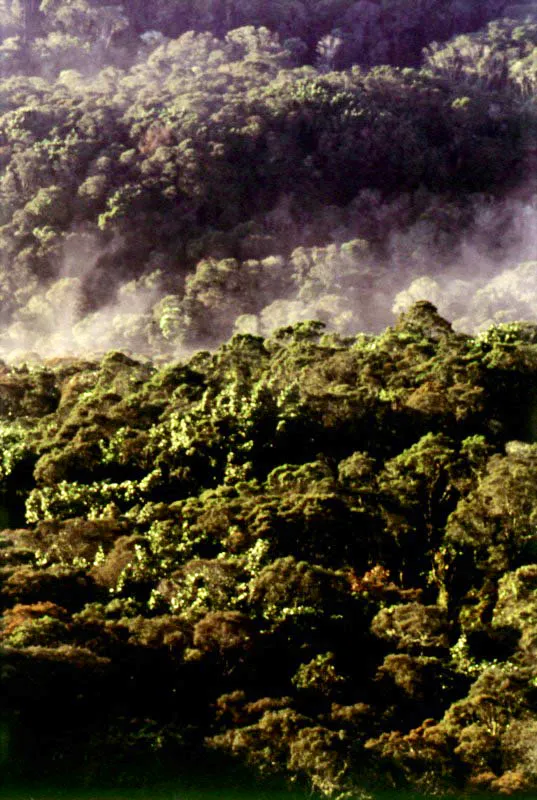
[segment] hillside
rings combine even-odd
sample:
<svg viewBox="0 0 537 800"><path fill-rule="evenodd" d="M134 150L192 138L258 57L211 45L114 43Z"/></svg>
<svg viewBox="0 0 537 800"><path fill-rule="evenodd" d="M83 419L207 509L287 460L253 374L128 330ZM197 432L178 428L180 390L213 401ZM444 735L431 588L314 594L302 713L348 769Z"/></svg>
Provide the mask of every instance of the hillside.
<svg viewBox="0 0 537 800"><path fill-rule="evenodd" d="M128 0L121 6L84 0L0 1L0 514L0 728L2 768L14 781L29 762L40 773L60 767L89 781L105 767L118 775L136 760L159 772L211 753L341 800L394 785L430 794L466 790L511 793L537 790L536 614L537 357L536 8L533 2L442 0L277 0Z"/></svg>
<svg viewBox="0 0 537 800"><path fill-rule="evenodd" d="M44 355L102 353L111 348L149 355L180 355L220 344L236 332L268 335L275 327L318 318L342 334L379 330L393 321L392 307L417 278L430 281L410 290L410 301L450 295L442 312L466 332L509 320L533 317L534 294L525 279L516 294L489 282L535 258L535 50L537 23L519 9L522 19L501 19L468 33L502 10L497 3L395 2L385 4L341 2L307 10L300 2L278 5L277 25L260 12L276 5L248 3L248 10L222 3L194 4L155 2L150 5L166 36L155 27L141 34L148 3L101 7L83 0L41 3L41 11L25 16L26 3L4 3L0 95L0 350L10 358L34 352ZM413 41L401 26L421 26L420 45L413 58L392 51L374 27L378 56L351 43L367 16L364 6L398 43ZM307 19L309 34L299 27Z"/></svg>
<svg viewBox="0 0 537 800"><path fill-rule="evenodd" d="M111 352L101 361L58 360L31 367L5 368L1 379L4 503L13 522L25 506L26 525L2 533L2 693L27 735L46 720L53 747L72 751L80 734L87 770L107 755L159 752L162 764L207 745L261 769L300 779L327 797L353 797L368 786L394 782L430 792L461 786L505 792L535 788L536 679L534 594L537 448L534 444L537 361L537 327L509 324L475 338L456 333L429 303L421 302L380 335L342 338L311 322L281 329L269 338L237 336L214 353L200 352L187 362L158 367ZM49 751L42 741L38 758L46 765Z"/></svg>

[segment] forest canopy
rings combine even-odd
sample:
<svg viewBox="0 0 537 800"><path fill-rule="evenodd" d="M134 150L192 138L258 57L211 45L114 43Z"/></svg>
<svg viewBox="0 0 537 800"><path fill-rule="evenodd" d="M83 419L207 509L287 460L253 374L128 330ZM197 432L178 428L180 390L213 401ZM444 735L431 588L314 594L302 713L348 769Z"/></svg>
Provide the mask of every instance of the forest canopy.
<svg viewBox="0 0 537 800"><path fill-rule="evenodd" d="M0 87L0 293L1 349L6 356L31 351L43 354L101 352L113 347L148 354L180 354L219 344L235 332L266 335L279 326L313 318L322 320L343 334L380 330L402 306L401 292L410 291L410 301L448 296L441 311L467 332L532 314L533 293L525 294L510 272L534 260L535 64L536 25L529 5L514 8L501 3L398 2L262 3L129 2L121 6L74 0L68 2L17 0L1 4ZM501 272L507 275L503 285L494 282Z"/></svg>
<svg viewBox="0 0 537 800"><path fill-rule="evenodd" d="M370 788L393 784L433 792L465 787L509 792L535 789L535 569L537 326L507 323L474 338L455 332L430 303L421 301L380 334L342 337L311 321L281 328L268 338L238 334L215 351L159 367L112 351L101 360L52 359L44 364L4 367L0 381L3 501L13 523L2 534L0 626L4 712L17 712L17 724L27 735L46 719L52 747L84 755L84 771L101 770L102 753L157 754L161 766L207 747L236 758L261 772L298 780L326 797L355 797ZM46 772L50 750L40 738L38 760Z"/></svg>
<svg viewBox="0 0 537 800"><path fill-rule="evenodd" d="M0 693L16 751L48 769L55 750L80 761L87 776L133 755L163 765L210 750L267 775L279 774L327 798L347 800L388 785L434 794L463 789L508 794L537 788L535 627L537 467L536 6L495 0L276 0L127 0L122 5L90 0L3 0L0 7L0 489L4 518L0 541ZM46 719L51 741L36 752L31 733Z"/></svg>

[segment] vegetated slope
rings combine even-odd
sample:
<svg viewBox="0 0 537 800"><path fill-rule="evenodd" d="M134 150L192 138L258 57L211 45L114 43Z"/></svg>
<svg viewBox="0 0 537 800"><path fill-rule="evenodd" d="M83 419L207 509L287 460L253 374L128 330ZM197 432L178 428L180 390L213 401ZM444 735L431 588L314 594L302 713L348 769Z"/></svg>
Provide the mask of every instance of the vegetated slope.
<svg viewBox="0 0 537 800"><path fill-rule="evenodd" d="M100 362L68 360L4 369L0 382L3 488L12 516L26 504L26 527L2 532L2 697L17 710L22 732L46 723L56 749L69 750L80 735L87 769L119 754L158 751L162 762L208 745L267 772L304 780L326 797L347 796L384 779L430 791L465 786L507 792L535 788L536 673L534 596L537 548L535 524L537 462L536 427L537 328L528 324L503 325L475 338L456 333L429 303L418 303L381 335L345 338L324 332L317 322L279 329L272 337L236 336L214 353L200 352L188 361L160 367L112 351Z"/></svg>
<svg viewBox="0 0 537 800"><path fill-rule="evenodd" d="M490 20L505 16L522 18L535 13L535 4L529 0L515 4L500 0L480 0L479 4L466 0L427 0L417 3L412 0L359 0L280 0L276 2L221 0L153 0L149 3L129 0L121 4L111 4L97 0L23 0L16 2L8 0L0 5L0 21L3 42L1 54L8 67L31 73L55 74L62 69L76 67L92 73L106 65L129 65L136 57L140 42L151 43L167 37L176 38L189 31L208 32L222 38L231 30L244 26L265 27L277 34L303 63L317 61L324 67L342 67L357 63L368 65L382 63L417 66L421 57L421 49L432 41L446 40L456 34L477 30Z"/></svg>
<svg viewBox="0 0 537 800"><path fill-rule="evenodd" d="M422 67L379 66L328 72L325 64L303 65L291 46L267 28L244 27L224 32L186 32L176 39L139 41L133 59L105 67L88 78L76 59L81 49L93 63L96 55L68 31L71 17L90 27L97 23L84 4L43 4L58 16L49 35L53 44L72 36L73 62L48 65L45 50L27 75L11 38L4 40L4 76L0 89L0 297L3 353L34 349L42 353L130 348L137 352L182 352L225 341L234 331L267 334L276 326L309 318L321 318L345 334L387 323L394 296L417 276L435 277L448 266L476 275L476 258L487 275L535 257L517 246L520 220L534 213L535 67L536 23L508 20L428 50ZM16 39L25 52L42 39ZM465 309L446 310L452 318L468 316ZM468 259L468 241L478 255Z"/></svg>

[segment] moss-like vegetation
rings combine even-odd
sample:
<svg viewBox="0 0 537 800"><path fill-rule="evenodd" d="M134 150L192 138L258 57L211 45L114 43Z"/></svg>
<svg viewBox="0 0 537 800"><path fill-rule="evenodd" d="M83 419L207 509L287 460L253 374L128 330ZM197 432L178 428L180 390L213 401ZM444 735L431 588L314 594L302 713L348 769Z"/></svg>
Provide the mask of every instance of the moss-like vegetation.
<svg viewBox="0 0 537 800"><path fill-rule="evenodd" d="M327 797L348 796L383 779L429 791L463 786L507 792L535 788L536 668L533 654L537 634L535 604L537 445L531 443L537 387L537 346L530 325L502 326L476 338L456 333L429 303L421 302L380 335L342 338L324 333L322 325L302 323L276 332L271 338L237 336L214 352L160 367L112 352L102 359L6 369L4 377L19 405L3 414L3 501L13 515L25 511L26 525L2 532L1 590L2 694L24 719L56 717L65 731L84 723L100 747L117 748L120 740L141 752L157 748L163 757L210 746L260 769L304 781Z"/></svg>
<svg viewBox="0 0 537 800"><path fill-rule="evenodd" d="M535 218L537 15L531 0L321 0L125 0L122 5L92 0L0 1L0 349L0 497L0 713L13 722L14 752L28 753L33 730L48 728L40 764L56 751L88 765L155 754L161 766L209 752L303 784L328 798L346 800L383 783L434 793L462 788L510 793L537 789L537 602L537 362Z"/></svg>

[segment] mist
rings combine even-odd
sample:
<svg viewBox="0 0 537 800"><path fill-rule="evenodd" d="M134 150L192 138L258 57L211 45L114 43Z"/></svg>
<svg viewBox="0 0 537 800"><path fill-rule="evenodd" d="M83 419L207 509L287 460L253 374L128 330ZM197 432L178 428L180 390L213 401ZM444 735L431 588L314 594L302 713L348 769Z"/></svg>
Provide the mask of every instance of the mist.
<svg viewBox="0 0 537 800"><path fill-rule="evenodd" d="M360 236L348 239L350 228L337 230L325 245L293 247L287 255L278 254L259 259L205 257L187 272L182 286L172 293L163 272L148 265L139 276L103 290L95 307L88 308L88 286L102 257L112 261L124 244L118 238L103 248L96 237L73 234L68 237L58 272L45 285L29 287L29 298L6 319L0 339L1 354L5 360L98 354L114 349L141 355L184 356L199 348L215 348L235 333L269 336L277 328L312 319L321 320L328 329L348 337L362 331L377 332L394 323L397 316L419 300L430 300L458 331L474 334L494 325L520 320L537 322L537 196L524 199L509 198L500 202L481 197L474 205L472 224L463 232L446 231L438 198L416 223L386 231L383 241L373 246ZM369 220L361 219L361 227L371 229L373 217L387 217L410 200L401 198L369 209Z"/></svg>
<svg viewBox="0 0 537 800"><path fill-rule="evenodd" d="M423 273L418 270L413 280L395 295L391 310L396 315L404 311L416 300L428 300L437 306L439 313L451 322L456 330L474 335L494 325L517 321L537 322L537 195L524 200L508 199L497 208L484 205L477 209L476 221L472 229L461 238L455 259L443 265L442 269L426 268L427 252L423 258Z"/></svg>
<svg viewBox="0 0 537 800"><path fill-rule="evenodd" d="M74 4L46 3L29 28L24 4L8 4L2 12L0 148L0 322L0 355L7 361L98 354L114 348L149 357L180 358L200 348L213 349L236 333L268 336L279 327L314 318L342 336L382 330L413 302L430 299L457 330L473 334L489 326L520 319L534 322L537 191L535 184L532 49L537 41L537 28L529 18L500 20L467 35L503 12L499 2L484 3L481 14L455 16L448 29L433 17L428 28L416 16L414 51L396 46L410 24L394 7L388 28L370 3L368 23L358 23L348 7L305 31L302 22L267 20L242 20L242 7L228 20L193 9L190 29L184 32L166 4L157 4L151 29L131 4L103 9L86 0ZM420 68L416 43L430 45ZM432 40L456 36L445 45Z"/></svg>
<svg viewBox="0 0 537 800"><path fill-rule="evenodd" d="M3 697L16 725L10 764L40 780L60 761L66 774L83 768L85 787L109 771L128 789L128 763L147 765L148 786L169 762L176 769L215 748L221 765L229 756L272 780L279 774L323 797L367 799L384 785L439 796L452 791L526 792L537 788L535 713L537 607L522 608L536 586L537 418L532 351L537 335L537 4L528 0L510 6L503 0L156 0L107 5L99 0L8 0L0 3L0 465L3 518L1 624Z"/></svg>

